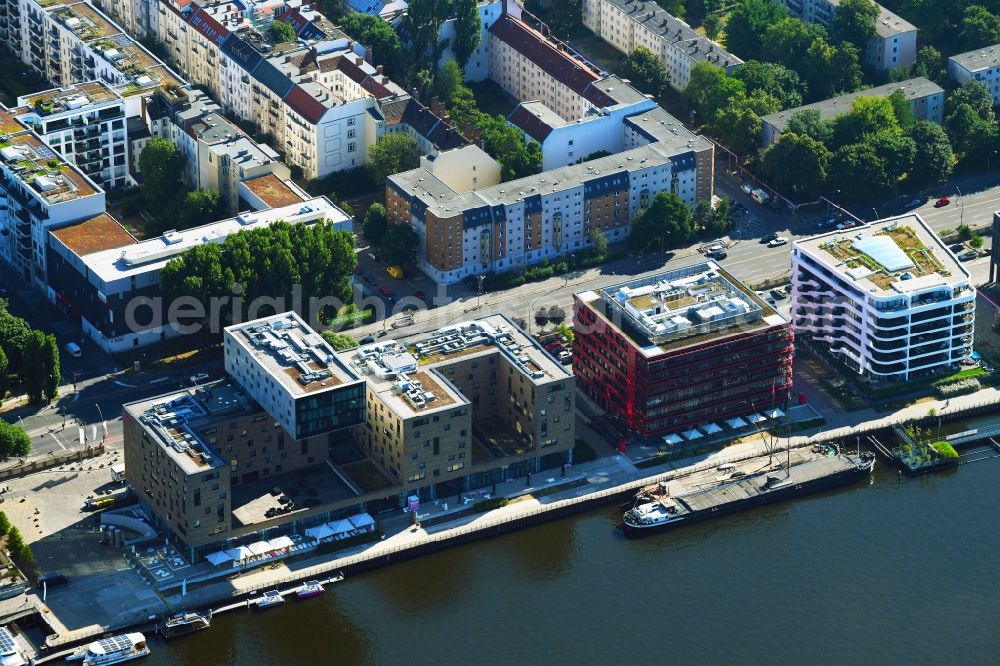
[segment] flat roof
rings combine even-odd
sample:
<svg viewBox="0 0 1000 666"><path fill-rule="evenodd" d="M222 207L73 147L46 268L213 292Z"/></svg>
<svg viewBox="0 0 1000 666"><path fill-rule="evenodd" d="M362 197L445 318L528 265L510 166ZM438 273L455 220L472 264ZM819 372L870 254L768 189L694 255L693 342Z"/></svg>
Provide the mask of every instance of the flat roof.
<svg viewBox="0 0 1000 666"><path fill-rule="evenodd" d="M52 235L59 239L67 248L79 256L83 256L106 250L116 249L139 243L120 223L107 213L103 213L98 215L52 231Z"/></svg>
<svg viewBox="0 0 1000 666"><path fill-rule="evenodd" d="M80 39L84 41L90 41L94 39L122 33L122 30L113 24L103 15L87 2L78 2L74 4L66 4L51 11L50 14L58 19L60 23Z"/></svg>
<svg viewBox="0 0 1000 666"><path fill-rule="evenodd" d="M497 314L447 326L430 335L423 334L367 345L357 349L340 353L340 357L363 375L370 389L377 393L393 412L406 418L467 404L471 401L441 372L452 364L472 357L499 354L509 365L536 385L542 385L572 377L572 373L557 361L537 342L504 315Z"/></svg>
<svg viewBox="0 0 1000 666"><path fill-rule="evenodd" d="M820 112L820 118L826 120L834 118L850 111L854 100L860 97L878 97L887 98L898 90L902 90L907 100L913 101L937 94L943 94L944 90L935 83L923 77L917 77L903 81L887 84L842 95L818 102L788 109L762 117L763 122L772 126L783 132L793 114L805 110L816 110Z"/></svg>
<svg viewBox="0 0 1000 666"><path fill-rule="evenodd" d="M1000 43L989 46L958 54L951 56L949 60L971 72L977 72L986 69L991 69L1000 67Z"/></svg>
<svg viewBox="0 0 1000 666"><path fill-rule="evenodd" d="M936 286L950 285L970 279L970 275L962 264L918 214L911 213L877 221L864 226L841 231L834 231L795 241L793 247L868 293L880 296L909 293Z"/></svg>
<svg viewBox="0 0 1000 666"><path fill-rule="evenodd" d="M23 131L0 141L0 158L9 172L51 206L98 193L97 187L73 165L68 164L58 153L53 150L32 132Z"/></svg>
<svg viewBox="0 0 1000 666"><path fill-rule="evenodd" d="M81 109L93 104L99 104L120 99L118 95L102 81L91 81L84 83L78 83L64 87L51 89L18 98L18 104L29 107L29 112L35 112L42 116L48 116Z"/></svg>
<svg viewBox="0 0 1000 666"><path fill-rule="evenodd" d="M161 269L169 260L196 245L210 242L221 243L230 235L241 230L266 227L279 220L292 224L313 222L323 219L335 224L351 219L325 197L317 197L297 204L267 210L241 213L236 217L177 232L170 232L158 237L147 239L128 247L123 251L119 249L107 250L88 255L85 264L101 280L108 282L147 272Z"/></svg>
<svg viewBox="0 0 1000 666"><path fill-rule="evenodd" d="M302 197L278 177L273 174L269 174L259 177L242 181L242 184L265 203L274 208L292 205L303 201Z"/></svg>
<svg viewBox="0 0 1000 666"><path fill-rule="evenodd" d="M577 299L594 307L613 327L626 335L646 357L767 327L788 324L786 320L741 282L712 260L607 287L576 294Z"/></svg>
<svg viewBox="0 0 1000 666"><path fill-rule="evenodd" d="M228 465L208 443L203 434L205 430L220 422L231 420L233 416L264 413L235 381L225 379L210 384L180 390L122 405L124 410L131 415L185 474L193 474Z"/></svg>
<svg viewBox="0 0 1000 666"><path fill-rule="evenodd" d="M263 372L276 379L287 392L295 398L352 383L361 381L361 377L340 360L331 346L293 310L225 328L227 335L226 345L231 340L245 350Z"/></svg>

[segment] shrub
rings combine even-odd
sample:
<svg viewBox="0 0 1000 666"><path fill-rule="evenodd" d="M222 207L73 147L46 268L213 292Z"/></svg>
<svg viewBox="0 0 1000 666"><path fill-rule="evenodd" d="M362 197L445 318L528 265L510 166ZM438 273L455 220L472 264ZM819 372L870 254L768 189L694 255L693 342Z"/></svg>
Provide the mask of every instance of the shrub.
<svg viewBox="0 0 1000 666"><path fill-rule="evenodd" d="M12 526L8 518L4 512L0 512L0 536L6 536L10 531Z"/></svg>
<svg viewBox="0 0 1000 666"><path fill-rule="evenodd" d="M941 385L936 387L936 391L940 397L953 397L978 391L981 387L979 380L974 378L967 378L959 381Z"/></svg>
<svg viewBox="0 0 1000 666"><path fill-rule="evenodd" d="M931 444L931 446L942 458L949 459L958 459L958 453L949 442L942 440Z"/></svg>
<svg viewBox="0 0 1000 666"><path fill-rule="evenodd" d="M475 511L480 512L497 509L505 506L511 502L508 498L498 497L500 498L492 498L488 500L483 500L475 503L473 507Z"/></svg>

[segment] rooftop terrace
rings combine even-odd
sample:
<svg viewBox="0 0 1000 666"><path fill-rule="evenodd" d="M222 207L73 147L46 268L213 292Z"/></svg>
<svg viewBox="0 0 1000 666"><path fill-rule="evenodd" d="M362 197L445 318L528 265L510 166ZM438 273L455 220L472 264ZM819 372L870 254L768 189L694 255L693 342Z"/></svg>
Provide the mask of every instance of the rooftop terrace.
<svg viewBox="0 0 1000 666"><path fill-rule="evenodd" d="M58 204L97 193L95 187L84 175L68 164L56 153L33 134L25 132L0 139L0 156L5 168L50 205Z"/></svg>
<svg viewBox="0 0 1000 666"><path fill-rule="evenodd" d="M52 11L51 15L57 18L62 25L72 32L75 36L84 41L88 41L121 33L121 31L90 5L84 2L73 4L65 4Z"/></svg>
<svg viewBox="0 0 1000 666"><path fill-rule="evenodd" d="M910 292L936 285L947 284L968 278L968 274L962 265L918 215L911 214L876 222L859 229L829 233L795 242L796 247L809 251L810 255L824 262L833 270L854 282L867 291L881 295Z"/></svg>
<svg viewBox="0 0 1000 666"><path fill-rule="evenodd" d="M98 104L116 100L120 97L103 82L94 81L61 88L52 89L18 99L33 111L43 117L76 110L92 104Z"/></svg>

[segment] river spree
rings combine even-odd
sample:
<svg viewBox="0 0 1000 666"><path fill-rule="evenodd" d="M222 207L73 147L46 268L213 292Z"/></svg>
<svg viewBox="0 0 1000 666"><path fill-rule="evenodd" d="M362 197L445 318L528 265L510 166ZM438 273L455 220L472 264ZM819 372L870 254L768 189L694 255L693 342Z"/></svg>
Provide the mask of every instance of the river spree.
<svg viewBox="0 0 1000 666"><path fill-rule="evenodd" d="M884 468L865 484L762 508L630 542L615 527L621 514L611 507L381 569L329 587L325 596L259 613L239 612L214 619L210 630L166 644L156 641L146 664L196 665L401 664L582 664L646 662L673 664L995 663L1000 650L1000 535L997 525L1000 502L1000 458L964 465L953 472L906 481Z"/></svg>

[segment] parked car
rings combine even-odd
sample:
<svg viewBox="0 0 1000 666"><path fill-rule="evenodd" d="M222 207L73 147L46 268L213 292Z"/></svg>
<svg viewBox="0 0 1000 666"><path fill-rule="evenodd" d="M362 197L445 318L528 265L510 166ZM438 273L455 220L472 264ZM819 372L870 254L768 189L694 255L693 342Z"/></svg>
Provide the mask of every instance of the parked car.
<svg viewBox="0 0 1000 666"><path fill-rule="evenodd" d="M196 373L189 378L190 385L197 385L206 381L210 378L208 373Z"/></svg>
<svg viewBox="0 0 1000 666"><path fill-rule="evenodd" d="M820 221L817 225L817 229L825 229L834 227L837 223L837 218L833 217L828 218L828 219Z"/></svg>
<svg viewBox="0 0 1000 666"><path fill-rule="evenodd" d="M957 258L961 261L970 261L978 257L978 253L974 250L969 250L959 254Z"/></svg>
<svg viewBox="0 0 1000 666"><path fill-rule="evenodd" d="M748 195L750 195L753 190L752 186L748 184L744 184L740 186L740 190L744 193Z"/></svg>
<svg viewBox="0 0 1000 666"><path fill-rule="evenodd" d="M369 275L365 275L363 279L366 284L373 287L377 285L377 281L373 276Z"/></svg>
<svg viewBox="0 0 1000 666"><path fill-rule="evenodd" d="M558 359L561 364L567 365L572 362L572 354L568 351L564 350L559 352Z"/></svg>
<svg viewBox="0 0 1000 666"><path fill-rule="evenodd" d="M941 196L935 203L933 207L938 208L946 206L950 204L950 198L947 196Z"/></svg>
<svg viewBox="0 0 1000 666"><path fill-rule="evenodd" d="M71 341L71 342L66 343L65 347L64 347L67 352L68 353L75 358L80 358L82 355L82 350L80 346L76 343Z"/></svg>
<svg viewBox="0 0 1000 666"><path fill-rule="evenodd" d="M918 207L924 204L924 199L919 198L915 198L908 201L905 205L906 209L910 209Z"/></svg>
<svg viewBox="0 0 1000 666"><path fill-rule="evenodd" d="M949 246L950 251L957 254L962 252L966 250L964 243L957 243Z"/></svg>
<svg viewBox="0 0 1000 666"><path fill-rule="evenodd" d="M761 239L760 243L769 243L774 240L780 237L777 232L773 232L766 235Z"/></svg>
<svg viewBox="0 0 1000 666"><path fill-rule="evenodd" d="M372 344L375 342L375 337L371 335L370 335L363 337L359 342L359 344L363 345Z"/></svg>
<svg viewBox="0 0 1000 666"><path fill-rule="evenodd" d="M778 300L782 299L788 294L787 288L783 287L779 288L771 289L770 294L772 296Z"/></svg>
<svg viewBox="0 0 1000 666"><path fill-rule="evenodd" d="M69 578L58 571L53 571L41 575L37 578L38 586L41 588L44 583L47 587L53 587L70 583L69 582Z"/></svg>
<svg viewBox="0 0 1000 666"><path fill-rule="evenodd" d="M767 245L772 248L782 246L788 244L788 239L783 237L778 236L769 241Z"/></svg>
<svg viewBox="0 0 1000 666"><path fill-rule="evenodd" d="M711 252L706 255L712 259L721 260L727 258L728 255L726 249L719 249Z"/></svg>

